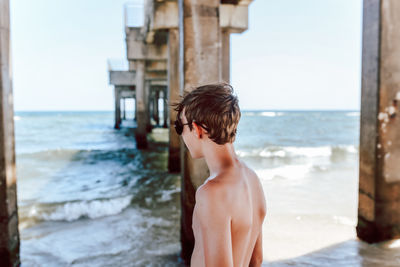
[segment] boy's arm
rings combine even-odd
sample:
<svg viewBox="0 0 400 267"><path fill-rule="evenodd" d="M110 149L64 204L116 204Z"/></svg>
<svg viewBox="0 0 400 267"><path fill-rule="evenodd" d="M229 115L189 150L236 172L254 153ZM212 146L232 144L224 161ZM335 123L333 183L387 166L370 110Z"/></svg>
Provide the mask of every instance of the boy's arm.
<svg viewBox="0 0 400 267"><path fill-rule="evenodd" d="M260 232L257 238L253 251L249 265L249 267L260 267L263 261L263 257L262 240L262 229L260 229Z"/></svg>
<svg viewBox="0 0 400 267"><path fill-rule="evenodd" d="M203 249L205 264L205 266L217 266L222 267L229 266L233 266L233 261L231 239L231 219L226 210L223 200L214 187L206 186L202 186L196 193L196 210L199 222L200 234L203 241Z"/></svg>

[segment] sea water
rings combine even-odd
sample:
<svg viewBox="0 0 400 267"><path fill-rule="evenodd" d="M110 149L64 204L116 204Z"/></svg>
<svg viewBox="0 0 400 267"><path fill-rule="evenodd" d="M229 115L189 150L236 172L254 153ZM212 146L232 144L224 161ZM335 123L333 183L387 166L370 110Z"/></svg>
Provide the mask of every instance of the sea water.
<svg viewBox="0 0 400 267"><path fill-rule="evenodd" d="M156 127L149 136L150 146L148 150L137 150L132 129L126 126L119 130L113 129L113 112L15 112L19 221L22 266L184 266L179 256L180 175L167 173L168 145L168 130ZM355 230L357 220L358 174L359 111L242 111L235 147L239 157L259 175L266 197L267 205L267 216L263 226L264 266L400 266L400 245L397 241L370 245L357 240ZM127 126L132 125L132 117L123 123Z"/></svg>

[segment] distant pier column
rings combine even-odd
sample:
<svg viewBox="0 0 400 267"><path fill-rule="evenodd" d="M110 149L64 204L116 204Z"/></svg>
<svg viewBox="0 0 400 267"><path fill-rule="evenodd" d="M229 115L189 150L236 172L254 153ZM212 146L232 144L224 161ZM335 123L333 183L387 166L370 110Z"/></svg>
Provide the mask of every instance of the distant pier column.
<svg viewBox="0 0 400 267"><path fill-rule="evenodd" d="M150 97L151 85L150 81L145 81L145 87L144 85L145 91L144 89L145 97L145 110L146 128L146 132L149 133L152 131L151 119L150 110Z"/></svg>
<svg viewBox="0 0 400 267"><path fill-rule="evenodd" d="M137 127L135 133L136 142L139 149L147 148L148 145L147 140L147 132L146 128L147 124L147 113L146 115L147 105L145 87L145 64L144 60L137 60L136 63L136 115Z"/></svg>
<svg viewBox="0 0 400 267"><path fill-rule="evenodd" d="M153 119L154 119L154 92L151 92L150 95L149 106L150 120Z"/></svg>
<svg viewBox="0 0 400 267"><path fill-rule="evenodd" d="M126 105L125 98L122 98L122 108L123 112L122 119L125 120L126 120Z"/></svg>
<svg viewBox="0 0 400 267"><path fill-rule="evenodd" d="M362 85L361 108L360 141L359 197L357 234L360 239L370 243L383 241L400 237L400 111L399 107L400 101L400 15L400 1L394 0L364 0L363 11L363 37L362 60Z"/></svg>
<svg viewBox="0 0 400 267"><path fill-rule="evenodd" d="M168 69L167 67L168 75L168 102L165 108L169 110L169 118L170 124L169 131L169 149L168 168L170 172L180 172L180 138L175 131L174 124L176 117L177 112L176 112L171 104L175 103L179 101L180 89L179 81L180 77L179 72L179 30L174 28L169 30L168 41Z"/></svg>
<svg viewBox="0 0 400 267"><path fill-rule="evenodd" d="M136 97L133 99L135 104L134 111L134 121L138 120L137 119L137 109L136 102L137 104L136 100Z"/></svg>
<svg viewBox="0 0 400 267"><path fill-rule="evenodd" d="M230 32L228 28L227 29L223 29L221 32L222 53L222 80L228 83L230 83Z"/></svg>
<svg viewBox="0 0 400 267"><path fill-rule="evenodd" d="M163 128L168 128L168 114L167 99L166 88L164 88L162 92L163 108Z"/></svg>
<svg viewBox="0 0 400 267"><path fill-rule="evenodd" d="M179 26L183 39L180 40L180 46L182 58L180 64L183 83L180 87L188 91L195 86L207 83L219 82L221 79L221 31L219 21L219 0L208 0L204 1L196 0L179 0ZM209 175L209 171L204 159L193 159L185 145L182 149L182 174L181 205L182 209L181 228L182 257L188 265L194 246L194 238L192 228L192 217L195 200L195 192L198 186L202 184Z"/></svg>
<svg viewBox="0 0 400 267"><path fill-rule="evenodd" d="M14 123L13 104L13 98L10 63L10 23L9 0L0 0L0 94L0 172L0 258L1 266L9 267L20 265L19 251L20 245L18 226L18 218L15 157Z"/></svg>
<svg viewBox="0 0 400 267"><path fill-rule="evenodd" d="M120 105L121 101L120 94L120 88L117 86L114 87L115 106L115 124L114 128L117 129L121 128L120 127L121 121L121 110Z"/></svg>
<svg viewBox="0 0 400 267"><path fill-rule="evenodd" d="M159 91L158 88L155 92L154 97L154 119L156 123L156 125L159 125L160 121L159 116L159 107L158 103L159 99Z"/></svg>

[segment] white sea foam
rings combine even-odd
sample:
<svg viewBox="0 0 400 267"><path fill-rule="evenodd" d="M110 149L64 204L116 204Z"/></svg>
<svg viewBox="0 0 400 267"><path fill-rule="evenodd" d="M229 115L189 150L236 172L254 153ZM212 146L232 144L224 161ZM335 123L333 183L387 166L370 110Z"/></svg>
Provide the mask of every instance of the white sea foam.
<svg viewBox="0 0 400 267"><path fill-rule="evenodd" d="M383 247L386 247L390 249L396 249L400 248L400 239L394 239L396 240L392 240L385 242L385 246Z"/></svg>
<svg viewBox="0 0 400 267"><path fill-rule="evenodd" d="M249 116L257 116L272 117L281 116L285 114L282 112L266 111L263 112L244 112L244 115Z"/></svg>
<svg viewBox="0 0 400 267"><path fill-rule="evenodd" d="M303 179L309 172L312 167L312 164L304 164L300 165L287 165L275 168L265 169L256 169L255 171L261 180L265 181L275 179L299 180Z"/></svg>
<svg viewBox="0 0 400 267"><path fill-rule="evenodd" d="M166 202L171 200L172 199L172 195L176 193L180 192L180 188L175 188L177 189L167 190L163 190L162 193L161 197L157 200L160 202Z"/></svg>
<svg viewBox="0 0 400 267"><path fill-rule="evenodd" d="M281 112L261 112L260 114L261 116L272 117L281 116L285 113Z"/></svg>
<svg viewBox="0 0 400 267"><path fill-rule="evenodd" d="M118 214L127 207L128 207L131 202L131 196L125 196L125 197L103 200L82 201L74 202L70 202L62 205L58 207L53 211L48 213L44 213L40 214L36 212L33 212L41 219L55 221L59 220L72 221L76 220L82 217L88 217L92 219L106 216Z"/></svg>
<svg viewBox="0 0 400 267"><path fill-rule="evenodd" d="M285 149L290 156L296 156L315 157L326 157L331 155L332 153L332 148L329 146L322 146L318 147L289 147L285 148Z"/></svg>
<svg viewBox="0 0 400 267"><path fill-rule="evenodd" d="M350 116L351 117L356 116L360 116L360 112L350 112L345 114L347 115L345 116Z"/></svg>
<svg viewBox="0 0 400 267"><path fill-rule="evenodd" d="M334 223L345 225L352 226L356 226L357 224L357 222L356 221L351 219L347 217L341 216L335 216L337 215L333 216L334 221L336 222Z"/></svg>
<svg viewBox="0 0 400 267"><path fill-rule="evenodd" d="M258 148L250 150L237 150L236 152L239 157L252 157L275 158L301 157L306 157L310 158L317 157L328 157L337 152L342 152L352 154L358 153L357 147L352 145L346 146L331 146L309 147L296 147L292 146L282 147L274 147Z"/></svg>
<svg viewBox="0 0 400 267"><path fill-rule="evenodd" d="M18 121L22 119L21 118L20 116L14 116L14 121Z"/></svg>

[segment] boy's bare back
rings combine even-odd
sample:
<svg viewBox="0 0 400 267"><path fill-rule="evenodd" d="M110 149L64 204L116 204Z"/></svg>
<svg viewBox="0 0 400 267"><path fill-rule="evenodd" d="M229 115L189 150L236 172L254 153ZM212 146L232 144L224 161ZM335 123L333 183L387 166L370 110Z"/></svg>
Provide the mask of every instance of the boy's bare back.
<svg viewBox="0 0 400 267"><path fill-rule="evenodd" d="M196 203L193 214L193 229L196 242L191 260L191 266L206 266L206 262L213 266L260 266L262 262L262 226L266 213L266 206L264 194L261 184L257 175L242 162L237 160L237 164L215 177L211 177L206 180L203 185L199 187L196 193Z"/></svg>

